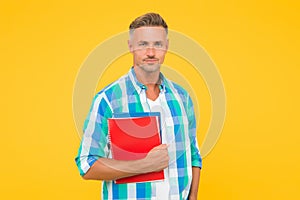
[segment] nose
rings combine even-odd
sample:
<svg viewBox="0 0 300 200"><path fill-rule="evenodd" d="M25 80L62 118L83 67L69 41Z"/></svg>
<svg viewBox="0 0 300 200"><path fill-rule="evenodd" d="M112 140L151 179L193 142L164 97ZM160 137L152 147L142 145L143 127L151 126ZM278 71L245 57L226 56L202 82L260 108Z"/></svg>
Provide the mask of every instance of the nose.
<svg viewBox="0 0 300 200"><path fill-rule="evenodd" d="M148 47L146 50L146 52L147 56L152 57L155 55L155 48L151 47Z"/></svg>

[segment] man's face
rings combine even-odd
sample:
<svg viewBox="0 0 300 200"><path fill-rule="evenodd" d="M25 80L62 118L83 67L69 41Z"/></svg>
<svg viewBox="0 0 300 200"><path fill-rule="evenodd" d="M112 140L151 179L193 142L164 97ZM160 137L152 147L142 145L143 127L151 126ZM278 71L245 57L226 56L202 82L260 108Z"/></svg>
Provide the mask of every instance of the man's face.
<svg viewBox="0 0 300 200"><path fill-rule="evenodd" d="M160 66L164 61L165 55L167 51L168 47L168 41L166 32L163 27L141 27L136 29L135 29L128 43L130 51L133 55L134 61L134 66L139 67L146 72L155 72L160 70Z"/></svg>

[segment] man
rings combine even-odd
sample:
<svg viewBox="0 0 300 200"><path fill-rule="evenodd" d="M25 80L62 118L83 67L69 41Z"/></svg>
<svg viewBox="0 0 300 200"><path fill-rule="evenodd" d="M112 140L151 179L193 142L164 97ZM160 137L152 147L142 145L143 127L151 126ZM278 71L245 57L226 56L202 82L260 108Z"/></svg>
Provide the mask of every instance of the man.
<svg viewBox="0 0 300 200"><path fill-rule="evenodd" d="M128 43L129 49L133 56L133 66L127 74L105 88L96 95L93 101L91 109L84 125L84 133L76 161L79 170L84 179L103 180L102 199L197 199L198 186L200 177L200 170L202 166L202 160L199 151L196 138L196 125L192 101L189 95L183 88L164 77L160 72L160 68L168 48L168 26L160 15L155 13L148 13L135 19L130 25L130 37ZM108 124L107 119L112 117L113 113L136 113L139 112L161 112L162 126L162 144L152 149L145 158L139 160L123 161L112 159L108 135ZM156 181L139 183L115 184L113 180L149 172L159 171L164 170L165 177L164 181Z"/></svg>

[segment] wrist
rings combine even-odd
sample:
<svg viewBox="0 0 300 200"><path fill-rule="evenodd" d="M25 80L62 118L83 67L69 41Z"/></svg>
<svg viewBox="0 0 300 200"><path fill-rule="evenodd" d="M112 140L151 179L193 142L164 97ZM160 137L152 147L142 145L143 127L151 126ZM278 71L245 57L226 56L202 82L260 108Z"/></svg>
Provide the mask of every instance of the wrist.
<svg viewBox="0 0 300 200"><path fill-rule="evenodd" d="M188 200L197 200L197 194L189 194Z"/></svg>

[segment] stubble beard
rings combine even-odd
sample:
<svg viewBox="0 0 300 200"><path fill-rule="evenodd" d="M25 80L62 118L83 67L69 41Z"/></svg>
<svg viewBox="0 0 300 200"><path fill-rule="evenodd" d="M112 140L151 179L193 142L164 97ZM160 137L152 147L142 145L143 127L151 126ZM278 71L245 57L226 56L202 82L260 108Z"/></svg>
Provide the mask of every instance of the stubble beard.
<svg viewBox="0 0 300 200"><path fill-rule="evenodd" d="M154 64L143 64L139 66L145 73L151 73L160 72L160 68L161 64L160 63L156 63Z"/></svg>

